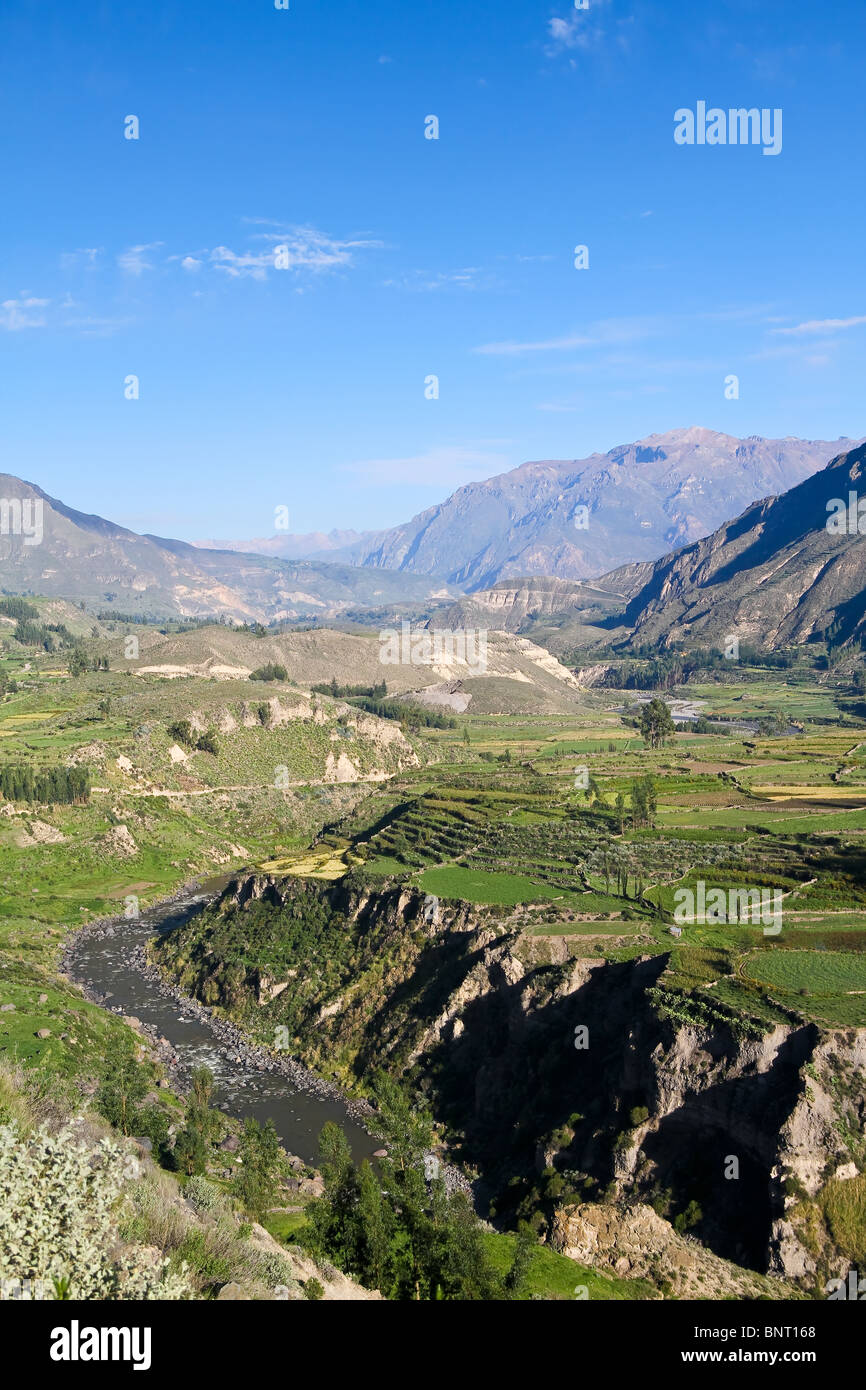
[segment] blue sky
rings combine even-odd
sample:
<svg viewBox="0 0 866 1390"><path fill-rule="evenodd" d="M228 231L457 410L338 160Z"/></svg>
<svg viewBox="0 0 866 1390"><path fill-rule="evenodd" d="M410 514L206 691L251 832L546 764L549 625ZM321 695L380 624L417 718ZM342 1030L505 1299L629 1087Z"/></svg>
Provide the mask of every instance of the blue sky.
<svg viewBox="0 0 866 1390"><path fill-rule="evenodd" d="M396 524L473 478L490 476L529 459L578 457L667 428L699 424L741 435L861 436L866 337L863 147L866 8L860 0L801 6L786 0L728 0L723 4L591 0L587 11L545 0L291 0L288 12L265 0L151 0L145 5L4 0L0 21L0 165L5 205L0 231L0 465L73 505L145 531L188 538L272 535L275 506L288 506L292 531ZM776 157L755 146L676 146L673 112L698 103L783 110L783 149ZM274 268L274 246L289 246L290 269ZM589 247L589 269L573 267L576 244ZM126 116L139 117L140 139L124 139ZM424 139L426 116L439 117L439 140ZM724 398L727 375L739 376L739 400ZM439 376L439 400L425 399L425 378ZM139 400L123 397L128 375L139 377Z"/></svg>

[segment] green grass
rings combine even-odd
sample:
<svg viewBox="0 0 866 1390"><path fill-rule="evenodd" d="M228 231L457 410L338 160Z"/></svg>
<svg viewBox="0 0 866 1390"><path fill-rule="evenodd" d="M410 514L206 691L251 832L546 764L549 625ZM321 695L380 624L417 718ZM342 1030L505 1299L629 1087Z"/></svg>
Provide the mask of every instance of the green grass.
<svg viewBox="0 0 866 1390"><path fill-rule="evenodd" d="M548 900L559 900L573 904L577 895L532 880L520 874L489 872L452 865L425 869L418 877L418 885L426 891L439 897L458 898L482 904L514 905Z"/></svg>
<svg viewBox="0 0 866 1390"><path fill-rule="evenodd" d="M274 1211L267 1213L262 1222L266 1230L277 1240L284 1244L303 1243L301 1238L308 1223L304 1209L295 1211Z"/></svg>
<svg viewBox="0 0 866 1390"><path fill-rule="evenodd" d="M844 1180L831 1180L824 1188L819 1197L819 1203L836 1244L861 1271L866 1265L866 1176L861 1175Z"/></svg>
<svg viewBox="0 0 866 1390"><path fill-rule="evenodd" d="M591 1301L627 1301L642 1300L653 1297L653 1287L648 1281L640 1279L627 1280L586 1267L546 1246L538 1246L533 1250L524 1296L527 1300L535 1298L558 1301L584 1299ZM487 1232L483 1238L493 1264L502 1275L506 1274L513 1260L516 1240L514 1235Z"/></svg>
<svg viewBox="0 0 866 1390"><path fill-rule="evenodd" d="M866 991L866 953L852 953L810 950L775 950L755 952L745 960L744 970L750 977L790 994L798 994L801 990L809 994L833 996L859 990Z"/></svg>

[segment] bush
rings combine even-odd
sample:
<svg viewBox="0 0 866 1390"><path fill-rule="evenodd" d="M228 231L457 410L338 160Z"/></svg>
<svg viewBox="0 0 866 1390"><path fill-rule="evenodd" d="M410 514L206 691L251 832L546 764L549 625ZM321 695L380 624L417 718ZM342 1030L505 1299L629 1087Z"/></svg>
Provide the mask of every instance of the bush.
<svg viewBox="0 0 866 1390"><path fill-rule="evenodd" d="M629 1115L629 1122L631 1127L635 1128L646 1122L649 1117L649 1112L647 1107L643 1106L636 1106L631 1109Z"/></svg>
<svg viewBox="0 0 866 1390"><path fill-rule="evenodd" d="M304 1298L313 1301L318 1301L324 1298L325 1291L323 1286L319 1280L315 1278L309 1278L303 1286Z"/></svg>
<svg viewBox="0 0 866 1390"><path fill-rule="evenodd" d="M167 731L168 737L185 748L193 748L195 744L195 735L190 721L183 719L175 722L168 726Z"/></svg>
<svg viewBox="0 0 866 1390"><path fill-rule="evenodd" d="M0 1127L0 1279L36 1281L35 1297L49 1300L53 1282L69 1281L69 1297L78 1300L170 1300L188 1297L189 1288L184 1274L168 1274L166 1261L154 1265L141 1263L134 1247L119 1251L117 1204L128 1170L128 1153L119 1145L105 1138L96 1145L81 1143L71 1126L52 1136L43 1129L23 1140L14 1125Z"/></svg>
<svg viewBox="0 0 866 1390"><path fill-rule="evenodd" d="M184 1191L184 1196L197 1212L215 1215L223 1214L228 1211L230 1204L224 1194L217 1185L200 1175L192 1175L186 1185Z"/></svg>
<svg viewBox="0 0 866 1390"><path fill-rule="evenodd" d="M218 1249L218 1242L210 1239L210 1233L198 1228L189 1231L177 1251L178 1257L187 1264L204 1286L226 1283L232 1278L234 1271L233 1262Z"/></svg>
<svg viewBox="0 0 866 1390"><path fill-rule="evenodd" d="M702 1209L696 1201L691 1200L685 1210L676 1216L673 1224L675 1229L678 1233L683 1234L693 1227L699 1224L703 1216Z"/></svg>
<svg viewBox="0 0 866 1390"><path fill-rule="evenodd" d="M282 664L270 662L264 665L251 672L249 680L266 682L277 681L286 681L287 677L287 670Z"/></svg>

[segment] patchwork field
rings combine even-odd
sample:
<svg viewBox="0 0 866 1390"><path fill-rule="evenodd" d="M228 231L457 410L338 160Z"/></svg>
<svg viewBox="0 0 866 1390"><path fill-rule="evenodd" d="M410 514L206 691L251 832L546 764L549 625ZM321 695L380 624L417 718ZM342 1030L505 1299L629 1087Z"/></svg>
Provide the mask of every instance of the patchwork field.
<svg viewBox="0 0 866 1390"><path fill-rule="evenodd" d="M131 665L119 657L122 632L94 623L88 650L106 653L108 668L71 677L57 658L6 639L0 664L7 691L0 704L0 766L87 767L92 787L84 805L0 803L0 946L9 989L16 988L15 1047L39 1055L37 1000L70 927L120 909L130 894L144 906L189 880L256 866L266 872L332 883L351 871L378 888L404 882L437 899L461 900L526 936L560 941L571 954L669 957L661 985L674 996L739 1011L756 1026L791 1015L840 1025L866 1021L861 965L866 934L866 724L847 713L844 683L750 677L743 686L703 684L672 694L676 707L715 721L699 732L686 718L662 748L648 749L636 725L646 696L607 689L568 691L569 711L497 714L470 709L442 729L376 717L342 700L312 693L301 677L346 678L336 659L353 643L369 655L370 635L333 634L333 643L312 632L272 641L207 628L188 634L140 628L141 658ZM781 894L782 930L769 942L761 922L681 922L682 938L672 938L678 891L698 886L763 889ZM286 678L257 683L244 674L259 656L287 657ZM76 612L49 614L81 632ZM684 949L710 953L699 970ZM183 680L158 668L185 663Z"/></svg>

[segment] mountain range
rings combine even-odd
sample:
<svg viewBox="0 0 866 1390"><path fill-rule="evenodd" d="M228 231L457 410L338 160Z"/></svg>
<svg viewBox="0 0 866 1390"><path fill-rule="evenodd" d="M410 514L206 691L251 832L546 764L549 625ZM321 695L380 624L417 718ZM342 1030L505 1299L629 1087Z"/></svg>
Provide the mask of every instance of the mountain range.
<svg viewBox="0 0 866 1390"><path fill-rule="evenodd" d="M327 558L412 575L438 576L467 590L484 589L514 576L550 575L565 579L593 578L631 562L650 560L707 535L759 497L782 493L823 467L829 459L857 441L842 439L835 442L736 437L695 426L657 434L581 460L530 462L488 480L470 483L402 525L364 535L345 547L329 546ZM309 536L231 543L233 547L269 554L311 554Z"/></svg>
<svg viewBox="0 0 866 1390"><path fill-rule="evenodd" d="M832 459L826 467L780 496L761 499L709 535L653 562L634 562L608 574L592 584L534 577L505 581L457 600L436 614L433 621L443 627L486 625L525 635L559 653L568 648L621 641L667 647L679 643L696 646L721 645L729 635L765 648L802 643L831 632L839 644L866 635L866 446L861 445Z"/></svg>
<svg viewBox="0 0 866 1390"><path fill-rule="evenodd" d="M86 604L89 610L153 616L222 617L250 621L360 620L372 625L398 616L429 616L437 626L482 626L547 640L550 631L560 635L550 649L625 636L662 645L683 640L716 641L729 632L768 646L808 640L834 625L843 639L861 631L864 620L864 540L855 514L852 527L837 533L825 525L833 498L841 505L862 486L865 451L861 444L841 452L823 441L738 439L698 428L660 434L578 465L528 464L496 479L462 489L414 522L386 534L372 552L364 539L326 561L211 549L134 532L72 508L12 475L0 475L0 588L10 593L61 597ZM658 554L658 537L699 530L729 499L746 496L735 521L733 509L705 534ZM482 571L509 567L501 558L506 552L550 570L480 585ZM569 573L578 563L590 565L590 548L621 561L591 583ZM39 539L15 532L16 506L33 509L40 506ZM588 530L572 529L581 542L562 539L566 516L585 506ZM793 475L796 483L755 501L767 480L782 484ZM336 559L351 552L356 563Z"/></svg>
<svg viewBox="0 0 866 1390"><path fill-rule="evenodd" d="M687 639L698 645L722 641L728 633L767 647L806 642L833 628L839 643L866 635L866 515L859 514L860 499L866 514L866 445L835 457L826 468L780 496L763 499L709 536L642 568L634 567L623 577L632 596L622 616L636 640L668 645ZM606 581L615 588L619 577L612 573Z"/></svg>
<svg viewBox="0 0 866 1390"><path fill-rule="evenodd" d="M115 605L119 612L147 616L227 617L251 621L314 619L332 620L360 610L413 611L456 593L447 584L421 576L402 575L310 560L288 561L267 556L201 549L185 542L134 533L101 517L75 511L34 484L0 473L0 499L17 503L32 520L37 502L41 504L40 536L37 544L24 534L14 534L16 513L9 507L0 518L0 587L10 593L43 595L83 601L97 612Z"/></svg>

